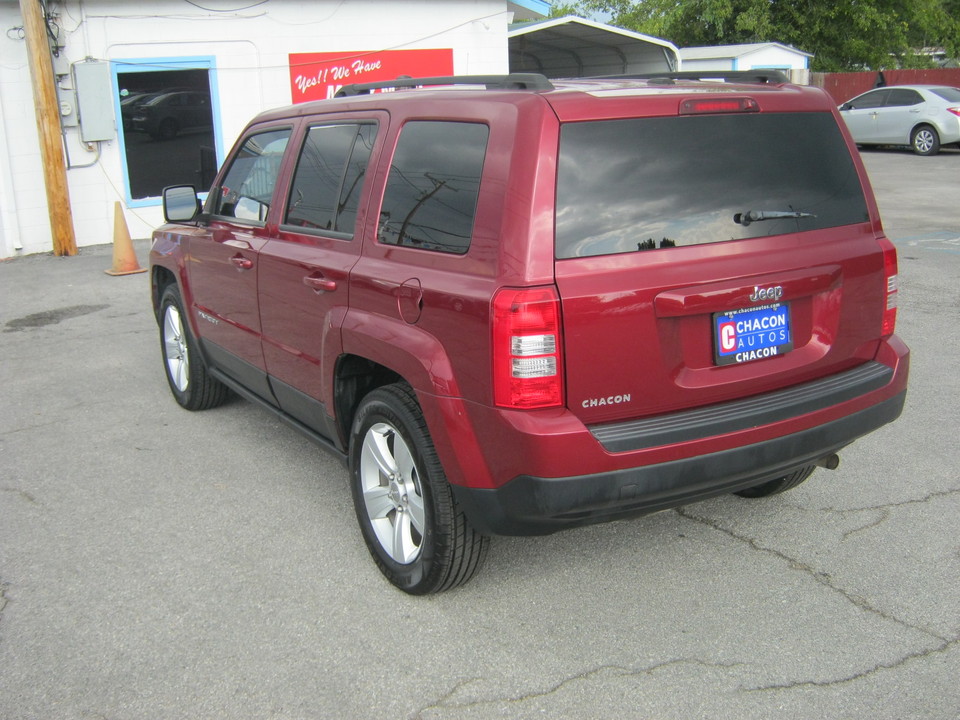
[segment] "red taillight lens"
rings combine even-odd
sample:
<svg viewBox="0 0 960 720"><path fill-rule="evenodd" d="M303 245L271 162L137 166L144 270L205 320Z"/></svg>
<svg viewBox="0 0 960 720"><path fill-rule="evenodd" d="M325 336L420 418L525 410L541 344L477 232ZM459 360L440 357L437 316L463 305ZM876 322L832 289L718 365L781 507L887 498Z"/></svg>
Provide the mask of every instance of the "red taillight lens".
<svg viewBox="0 0 960 720"><path fill-rule="evenodd" d="M955 115L960 116L960 107L948 107L947 111Z"/></svg>
<svg viewBox="0 0 960 720"><path fill-rule="evenodd" d="M898 299L898 265L896 249L889 239L883 237L881 244L883 251L885 283L885 305L882 323L881 334L884 339L891 336L895 330Z"/></svg>
<svg viewBox="0 0 960 720"><path fill-rule="evenodd" d="M498 292L493 301L493 352L494 400L498 406L516 408L538 408L560 406L563 402L563 370L560 327L560 304L558 295L552 286L524 289L504 289Z"/></svg>

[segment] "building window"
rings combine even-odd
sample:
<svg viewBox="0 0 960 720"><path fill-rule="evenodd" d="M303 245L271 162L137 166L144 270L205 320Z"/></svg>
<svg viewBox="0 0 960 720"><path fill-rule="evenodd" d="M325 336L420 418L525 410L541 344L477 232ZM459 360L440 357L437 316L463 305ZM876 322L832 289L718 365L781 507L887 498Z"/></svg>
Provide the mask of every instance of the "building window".
<svg viewBox="0 0 960 720"><path fill-rule="evenodd" d="M119 93L120 127L129 195L133 201L159 197L164 187L179 184L190 184L202 190L208 189L215 176L218 164L216 148L213 107L208 69L154 69L148 65L118 63L117 84Z"/></svg>

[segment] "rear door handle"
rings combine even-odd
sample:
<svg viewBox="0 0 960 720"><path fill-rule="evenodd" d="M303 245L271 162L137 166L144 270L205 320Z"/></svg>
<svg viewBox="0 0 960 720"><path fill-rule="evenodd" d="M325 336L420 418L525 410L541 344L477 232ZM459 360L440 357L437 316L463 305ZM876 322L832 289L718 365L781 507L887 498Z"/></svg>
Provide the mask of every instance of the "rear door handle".
<svg viewBox="0 0 960 720"><path fill-rule="evenodd" d="M303 280L304 284L319 292L332 292L337 289L337 285L336 281L324 278L323 276L306 276Z"/></svg>
<svg viewBox="0 0 960 720"><path fill-rule="evenodd" d="M244 270L248 270L253 268L253 261L240 255L236 255L231 258L231 262L238 268Z"/></svg>

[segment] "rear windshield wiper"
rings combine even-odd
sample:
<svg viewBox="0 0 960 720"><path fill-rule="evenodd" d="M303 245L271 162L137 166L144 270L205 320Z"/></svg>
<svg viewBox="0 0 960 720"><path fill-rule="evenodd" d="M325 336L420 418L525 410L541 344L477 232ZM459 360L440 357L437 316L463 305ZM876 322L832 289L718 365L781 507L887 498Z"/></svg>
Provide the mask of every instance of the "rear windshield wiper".
<svg viewBox="0 0 960 720"><path fill-rule="evenodd" d="M816 217L813 213L794 211L768 211L748 210L741 213L736 213L733 218L735 223L747 226L754 222L783 219L797 218Z"/></svg>

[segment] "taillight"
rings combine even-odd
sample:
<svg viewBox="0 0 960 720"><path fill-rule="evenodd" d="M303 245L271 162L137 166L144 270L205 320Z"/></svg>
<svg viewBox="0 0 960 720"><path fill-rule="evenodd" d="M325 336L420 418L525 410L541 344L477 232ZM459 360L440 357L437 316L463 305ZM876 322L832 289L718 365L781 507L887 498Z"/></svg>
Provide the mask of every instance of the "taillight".
<svg viewBox="0 0 960 720"><path fill-rule="evenodd" d="M885 283L885 303L881 331L882 338L886 338L892 335L895 330L898 299L898 266L896 248L889 239L883 238L881 242L883 252Z"/></svg>
<svg viewBox="0 0 960 720"><path fill-rule="evenodd" d="M729 113L759 112L760 108L756 100L748 97L735 98L703 98L689 99L680 102L679 115Z"/></svg>
<svg viewBox="0 0 960 720"><path fill-rule="evenodd" d="M960 116L960 107L948 107L947 111L957 116Z"/></svg>
<svg viewBox="0 0 960 720"><path fill-rule="evenodd" d="M523 289L502 289L493 299L493 345L494 401L499 406L517 408L539 408L563 405L563 372L559 298L553 286Z"/></svg>

